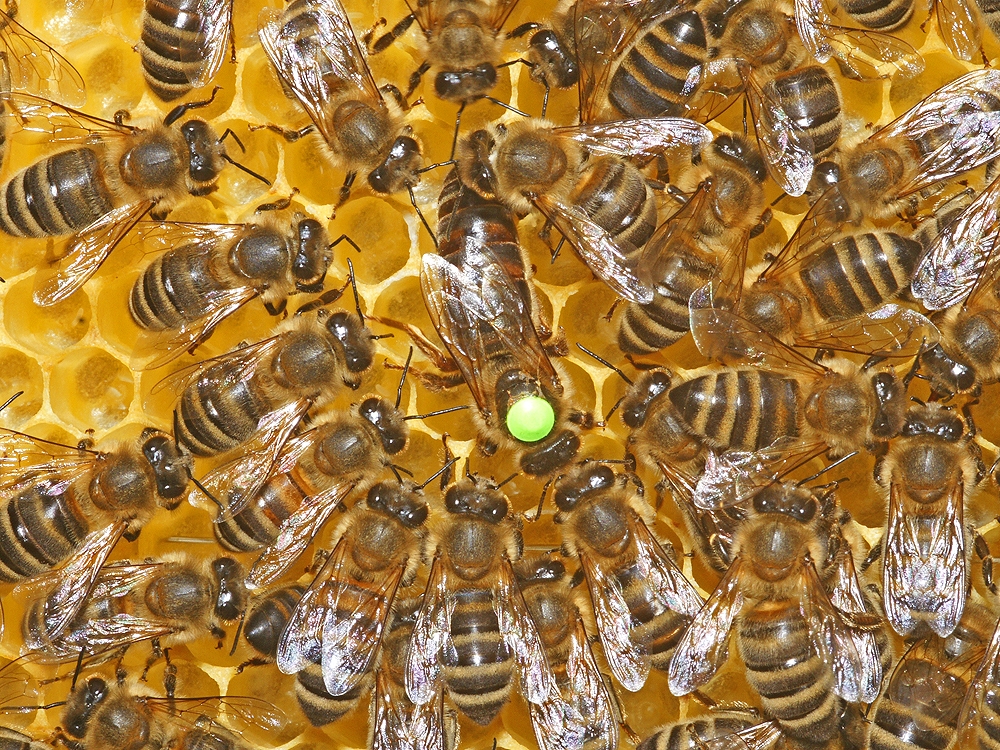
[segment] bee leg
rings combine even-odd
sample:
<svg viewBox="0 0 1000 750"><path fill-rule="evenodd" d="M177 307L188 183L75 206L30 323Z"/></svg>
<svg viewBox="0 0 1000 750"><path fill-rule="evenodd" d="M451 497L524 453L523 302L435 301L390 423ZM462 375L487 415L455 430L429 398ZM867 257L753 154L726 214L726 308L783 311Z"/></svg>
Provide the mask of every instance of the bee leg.
<svg viewBox="0 0 1000 750"><path fill-rule="evenodd" d="M449 159L454 160L457 144L462 116L466 105L463 101L459 108L456 117L453 139L450 155Z"/></svg>
<svg viewBox="0 0 1000 750"><path fill-rule="evenodd" d="M864 573L882 557L882 551L883 541L881 538L871 549L861 566L861 573Z"/></svg>
<svg viewBox="0 0 1000 750"><path fill-rule="evenodd" d="M171 712L173 712L172 705L175 697L177 680L177 666L171 662L169 655L169 649L164 649L164 657L166 664L163 677L165 694L171 703Z"/></svg>
<svg viewBox="0 0 1000 750"><path fill-rule="evenodd" d="M519 38L533 31L543 28L543 24L535 22L526 22L515 28L507 33L507 38L510 39Z"/></svg>
<svg viewBox="0 0 1000 750"><path fill-rule="evenodd" d="M276 305L269 302L264 302L264 306L267 312L272 316L276 316L280 315L285 311L287 304L287 299L283 299Z"/></svg>
<svg viewBox="0 0 1000 750"><path fill-rule="evenodd" d="M346 202L350 197L352 187L358 173L352 171L346 174L345 180L339 191L339 198L331 216L331 220L335 218L336 210Z"/></svg>
<svg viewBox="0 0 1000 750"><path fill-rule="evenodd" d="M552 252L551 257L551 263L555 263L564 244L566 239L563 235L555 248Z"/></svg>
<svg viewBox="0 0 1000 750"><path fill-rule="evenodd" d="M988 545L985 539L975 528L973 531L973 550L976 557L980 560L983 580L987 588L995 595L998 593L998 589L993 579L993 558Z"/></svg>
<svg viewBox="0 0 1000 750"><path fill-rule="evenodd" d="M158 637L151 640L152 654L148 659L141 675L140 680L144 682L147 680L148 671L159 659L163 657L163 651Z"/></svg>
<svg viewBox="0 0 1000 750"><path fill-rule="evenodd" d="M398 87L390 83L389 84L385 84L379 88L380 92L390 95L404 111L410 110L411 106Z"/></svg>
<svg viewBox="0 0 1000 750"><path fill-rule="evenodd" d="M371 39L374 35L375 27L365 36L364 40L370 54L379 54L390 46L394 40L403 35L410 27L416 19L413 14L409 14L402 19L391 29L372 44Z"/></svg>
<svg viewBox="0 0 1000 750"><path fill-rule="evenodd" d="M488 457L493 456L499 448L498 444L488 439L481 439L478 443L478 448L482 454Z"/></svg>
<svg viewBox="0 0 1000 750"><path fill-rule="evenodd" d="M236 669L236 674L240 674L247 668L268 665L274 662L264 657L255 657L242 662Z"/></svg>
<svg viewBox="0 0 1000 750"><path fill-rule="evenodd" d="M299 130L295 130L287 129L275 124L265 124L263 125L251 125L247 128L252 132L263 129L270 130L279 134L288 142L294 142L311 133L315 130L315 125L309 125Z"/></svg>
<svg viewBox="0 0 1000 750"><path fill-rule="evenodd" d="M386 26L387 26L387 20L385 17L381 17L376 20L372 27L363 35L362 40L366 46L366 50L370 50L371 43L377 30Z"/></svg>
<svg viewBox="0 0 1000 750"><path fill-rule="evenodd" d="M408 101L418 86L423 76L430 68L430 63L425 60L411 75L408 84L408 89L405 97Z"/></svg>

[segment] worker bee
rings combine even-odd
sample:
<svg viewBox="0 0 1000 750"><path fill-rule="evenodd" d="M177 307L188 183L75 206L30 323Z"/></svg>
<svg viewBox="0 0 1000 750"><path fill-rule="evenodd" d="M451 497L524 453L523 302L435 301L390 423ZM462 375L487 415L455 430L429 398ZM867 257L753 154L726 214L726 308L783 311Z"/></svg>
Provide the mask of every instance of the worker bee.
<svg viewBox="0 0 1000 750"><path fill-rule="evenodd" d="M191 470L191 459L164 433L147 427L136 441L98 451L85 442L74 448L13 431L0 431L0 466L3 470L2 490L6 499L0 527L0 580L14 582L31 578L63 566L56 574L57 602L65 615L66 608L80 605L90 582L121 537L134 541L159 506L171 510L178 506L186 490Z"/></svg>
<svg viewBox="0 0 1000 750"><path fill-rule="evenodd" d="M227 47L231 42L233 0L210 2L206 0L145 0L141 17L141 35L137 46L145 79L150 90L163 101L171 101L184 95L194 88L199 88L209 84L221 68Z"/></svg>
<svg viewBox="0 0 1000 750"><path fill-rule="evenodd" d="M154 657L159 656L163 647L189 642L206 632L221 641L226 635L220 624L238 620L247 601L243 567L233 559L224 557L211 560L194 560L180 555L156 561L137 563L116 563L99 569L88 588L72 602L74 609L66 612L69 602L55 606L59 588L48 589L31 601L26 608L22 629L26 648L39 652L42 659L55 662L75 661L83 654L89 657L106 655L144 640L152 640Z"/></svg>
<svg viewBox="0 0 1000 750"><path fill-rule="evenodd" d="M986 474L978 448L961 417L937 403L910 407L900 436L891 442L877 473L878 482L889 491L888 516L883 555L883 594L886 617L898 634L909 634L922 621L941 637L951 634L961 618L967 595L968 567L964 513L966 499Z"/></svg>
<svg viewBox="0 0 1000 750"><path fill-rule="evenodd" d="M876 698L882 681L881 662L874 652L873 631L881 627L879 617L865 612L854 597L850 612L838 608L823 585L817 568L828 559L829 517L812 490L794 485L768 485L754 495L751 514L737 532L730 568L684 634L670 663L669 682L671 693L684 696L708 682L725 659L730 631L735 627L738 645L750 686L760 695L765 713L775 719L786 737L814 744L831 739L839 729L845 702L871 702Z"/></svg>
<svg viewBox="0 0 1000 750"><path fill-rule="evenodd" d="M585 727L583 747L589 750L614 750L618 745L618 727L617 708L606 680L597 667L583 622L568 581L564 564L556 559L538 557L519 561L514 567L515 574L529 612L535 624L563 699L579 713ZM558 718L551 719L541 714L545 707L531 704L529 708L539 748L549 748L549 733L559 722Z"/></svg>
<svg viewBox="0 0 1000 750"><path fill-rule="evenodd" d="M406 189L415 208L412 189L418 182L422 160L418 143L412 138L410 126L405 124L402 113L405 101L384 97L369 68L366 55L355 37L348 14L339 0L294 0L282 11L264 9L259 20L260 41L284 84L295 95L314 123L303 131L286 131L276 126L269 126L293 140L314 129L323 137L331 161L348 171L337 205L346 201L358 172L365 176L374 193L386 195Z"/></svg>
<svg viewBox="0 0 1000 750"><path fill-rule="evenodd" d="M368 746L374 750L457 750L460 732L456 710L445 707L443 692L439 691L438 698L420 706L412 704L406 693L406 665L409 645L421 603L420 598L396 603L383 639L381 665L375 676L375 691L371 705L369 741Z"/></svg>
<svg viewBox="0 0 1000 750"><path fill-rule="evenodd" d="M855 146L842 150L835 163L824 163L817 168L823 179L821 187L834 186L820 199L842 204L844 213L852 220L890 218L899 214L915 214L921 194L941 181L950 179L995 159L1000 153L1000 135L992 123L1000 106L997 90L1000 85L1000 73L989 68L970 72L939 88L898 118Z"/></svg>
<svg viewBox="0 0 1000 750"><path fill-rule="evenodd" d="M750 750L762 750L771 746L781 735L778 725L775 721L762 722L756 712L742 707L723 707L706 715L658 728L639 743L635 750L730 750L734 748L746 748Z"/></svg>
<svg viewBox="0 0 1000 750"><path fill-rule="evenodd" d="M912 292L929 310L947 310L935 319L942 332L941 342L921 355L921 371L926 375L934 391L943 395L954 395L1000 379L1000 350L995 343L1000 335L1000 323L994 311L998 303L996 295L997 266L996 237L1000 222L997 204L1000 199L1000 179L996 179L982 192L931 243L916 272Z"/></svg>
<svg viewBox="0 0 1000 750"><path fill-rule="evenodd" d="M702 606L702 599L649 529L654 517L652 509L637 495L629 494L617 476L605 465L584 463L556 483L555 502L558 509L554 522L561 525L564 554L578 557L587 583L605 656L616 679L629 691L637 691L643 686L651 668L665 670L684 629Z"/></svg>
<svg viewBox="0 0 1000 750"><path fill-rule="evenodd" d="M266 446L281 435L287 435L311 405L324 403L337 394L340 384L357 389L362 374L370 368L374 354L374 345L359 308L356 316L343 310L331 311L321 308L280 324L278 332L272 337L190 367L165 381L160 387L179 381L184 385L175 413L175 435L180 444L197 456L210 456L245 444L251 440Z"/></svg>
<svg viewBox="0 0 1000 750"><path fill-rule="evenodd" d="M713 278L728 246L744 245L753 233L762 229L765 213L763 184L767 174L765 165L756 149L743 136L723 135L715 139L702 159L706 172L706 178L680 211L659 227L645 246L643 262L651 268L650 274L655 281L653 301L647 304L627 303L619 325L618 342L623 351L635 354L645 354L665 348L680 339L689 329L689 299L694 292Z"/></svg>
<svg viewBox="0 0 1000 750"><path fill-rule="evenodd" d="M295 292L321 292L326 273L332 260L332 250L326 229L317 220L297 213L290 222L263 220L245 224L157 223L139 230L144 239L169 249L153 261L136 281L129 296L129 309L132 319L145 333L141 348L158 354L145 367L159 367L208 338L219 323L256 297L260 297L270 314L277 315L284 310L288 296Z"/></svg>
<svg viewBox="0 0 1000 750"><path fill-rule="evenodd" d="M496 123L461 140L456 153L461 182L487 199L500 200L521 216L535 206L573 246L594 274L625 300L647 304L653 300L652 282L639 272L639 251L652 235L656 225L656 203L647 179L628 158L655 154L681 145L700 146L710 141L709 131L696 122L679 118L629 120L591 125L583 108L583 126L555 127L546 121L529 118L508 124Z"/></svg>
<svg viewBox="0 0 1000 750"><path fill-rule="evenodd" d="M331 696L340 696L350 693L372 669L397 590L411 584L421 561L428 509L417 486L382 481L370 489L365 500L347 513L336 531L337 544L294 609L279 642L276 661L279 669L286 674L296 674L320 657L325 688Z"/></svg>
<svg viewBox="0 0 1000 750"><path fill-rule="evenodd" d="M911 645L893 671L879 700L875 705L869 726L868 741L872 750L894 750L908 745L920 748L950 747L955 736L961 710L975 672L975 667L983 657L990 635L992 618L985 608L973 604L966 610L958 627L946 638L926 633ZM989 744L979 745L972 736L961 742L954 747L989 747Z"/></svg>
<svg viewBox="0 0 1000 750"><path fill-rule="evenodd" d="M421 269L421 287L430 318L451 356L444 355L411 326L403 326L443 371L460 372L476 401L484 429L480 449L490 455L507 443L518 452L521 469L530 475L551 474L572 460L581 445L577 427L590 427L591 415L572 409L560 376L539 338L537 305L511 213L501 204L462 186L453 170L442 192L439 219L439 254L424 254Z"/></svg>
<svg viewBox="0 0 1000 750"><path fill-rule="evenodd" d="M203 196L213 191L225 161L268 184L267 180L232 160L208 123L191 118L178 128L171 127L190 110L210 104L216 92L208 100L177 105L161 123L140 127L126 124L127 112L116 115L115 121L107 121L28 94L3 94L7 128L46 134L51 142L84 144L44 158L12 175L0 188L4 198L0 213L0 231L15 237L73 236L53 273L39 275L34 294L35 303L45 306L63 301L84 284L131 229L146 213L160 219L187 195Z"/></svg>
<svg viewBox="0 0 1000 750"><path fill-rule="evenodd" d="M540 715L553 719L547 728L557 747L579 747L583 740L582 719L563 701L545 656L544 646L523 600L511 565L521 557L522 538L505 496L487 480L468 478L448 487L444 499L446 514L431 530L428 548L436 550L423 600L412 634L406 668L406 693L416 706L426 706L445 688L453 704L474 723L485 726L492 722L511 695L515 674L520 678L521 692L529 703L541 706Z"/></svg>

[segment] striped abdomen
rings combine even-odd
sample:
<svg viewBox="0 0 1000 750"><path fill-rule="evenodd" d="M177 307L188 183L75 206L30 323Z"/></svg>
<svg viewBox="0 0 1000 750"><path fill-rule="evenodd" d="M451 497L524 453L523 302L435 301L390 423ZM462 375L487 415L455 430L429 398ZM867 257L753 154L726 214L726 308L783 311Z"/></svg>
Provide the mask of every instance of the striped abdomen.
<svg viewBox="0 0 1000 750"><path fill-rule="evenodd" d="M455 649L453 659L446 656L443 673L451 699L464 714L477 724L485 726L492 722L509 698L513 681L514 663L499 630L499 623L494 607L494 598L491 589L466 588L454 592L456 604L451 623L451 633Z"/></svg>
<svg viewBox="0 0 1000 750"><path fill-rule="evenodd" d="M750 714L720 712L716 715L709 715L663 727L647 737L637 746L635 750L699 750L709 741L735 734L755 725Z"/></svg>
<svg viewBox="0 0 1000 750"><path fill-rule="evenodd" d="M613 107L625 117L640 117L678 116L685 114L685 104L688 97L682 94L690 70L708 60L708 46L703 20L695 10L687 10L667 17L645 32L624 56L611 81L608 97Z"/></svg>
<svg viewBox="0 0 1000 750"><path fill-rule="evenodd" d="M10 235L24 237L40 237L66 235L78 232L112 211L118 204L103 178L98 155L93 148L86 147L63 151L40 160L14 174L2 188L3 200L0 204L0 229Z"/></svg>
<svg viewBox="0 0 1000 750"><path fill-rule="evenodd" d="M292 613L305 591L303 586L293 585L277 589L258 601L246 618L243 630L244 637L250 646L259 653L272 659L276 658L278 646L281 636L291 617Z"/></svg>
<svg viewBox="0 0 1000 750"><path fill-rule="evenodd" d="M145 0L138 48L145 78L151 91L164 101L170 101L182 96L193 88L193 83L204 68L214 42L206 37L207 16L215 11L208 6L231 0L215 0L211 3L201 0Z"/></svg>
<svg viewBox="0 0 1000 750"><path fill-rule="evenodd" d="M340 719L355 708L368 688L368 681L364 680L342 696L332 696L326 689L319 660L321 655L317 652L315 656L316 660L297 674L295 687L297 702L312 726L324 726Z"/></svg>
<svg viewBox="0 0 1000 750"><path fill-rule="evenodd" d="M769 446L781 438L798 436L801 418L802 399L798 382L789 377L758 369L743 368L723 370L698 377L675 386L669 393L670 400L692 433L718 449L759 450Z"/></svg>
<svg viewBox="0 0 1000 750"><path fill-rule="evenodd" d="M652 590L649 576L635 565L615 573L615 577L619 584L631 615L630 635L633 641L644 646L651 659L652 667L666 672L677 644L690 622L690 618L666 607L661 599L661 592Z"/></svg>
<svg viewBox="0 0 1000 750"><path fill-rule="evenodd" d="M779 102L792 121L812 138L814 156L822 156L830 152L838 143L843 123L841 97L838 87L825 69L812 64L778 76L765 84L764 90Z"/></svg>
<svg viewBox="0 0 1000 750"><path fill-rule="evenodd" d="M212 269L214 253L210 250L200 250L194 247L181 247L157 257L147 268L133 286L129 300L129 308L133 321L139 326L148 330L159 331L178 328L201 318L209 312L209 295L225 291L227 287L219 281Z"/></svg>
<svg viewBox="0 0 1000 750"><path fill-rule="evenodd" d="M808 625L800 611L800 604L796 599L758 604L756 608L746 611L738 622L737 637L740 653L746 668L747 681L760 695L764 713L777 719L786 737L818 743L831 739L838 729L844 702L833 693L834 680L832 669L815 650Z"/></svg>
<svg viewBox="0 0 1000 750"><path fill-rule="evenodd" d="M841 6L852 18L865 27L882 31L890 31L898 28L906 23L912 17L915 5L914 0L841 0Z"/></svg>
<svg viewBox="0 0 1000 750"><path fill-rule="evenodd" d="M239 446L252 436L256 429L260 418L272 410L272 404L259 390L260 371L267 363L259 364L256 373L248 380L226 382L232 365L223 361L208 368L196 381L185 388L177 408L176 439L193 454L199 456L210 456Z"/></svg>
<svg viewBox="0 0 1000 750"><path fill-rule="evenodd" d="M571 198L571 202L583 210L591 220L604 229L625 247L641 248L653 234L657 221L657 210L655 200L643 174L632 164L626 160L613 157L598 157L590 160Z"/></svg>
<svg viewBox="0 0 1000 750"><path fill-rule="evenodd" d="M0 514L0 580L13 582L23 580L47 571L59 565L74 553L91 530L89 521L72 488L62 495L54 497L35 487L12 498Z"/></svg>
<svg viewBox="0 0 1000 750"><path fill-rule="evenodd" d="M294 471L276 474L265 483L255 499L234 515L220 517L214 526L215 537L224 548L234 551L251 551L260 549L273 543L277 538L283 524L302 504L305 499L313 492Z"/></svg>
<svg viewBox="0 0 1000 750"><path fill-rule="evenodd" d="M923 658L912 658L905 660L894 672L888 687L877 706L869 730L869 745L872 750L902 750L909 747L918 750L943 750L950 746L955 734L959 712L968 686L965 681Z"/></svg>
<svg viewBox="0 0 1000 750"><path fill-rule="evenodd" d="M868 313L893 299L909 286L923 249L920 243L891 232L870 232L840 239L811 256L799 272L799 276L820 316L827 320L842 319Z"/></svg>
<svg viewBox="0 0 1000 750"><path fill-rule="evenodd" d="M690 322L688 302L692 293L709 282L716 270L715 264L710 262L699 253L690 252L685 248L677 248L677 252L663 252L653 272L656 281L654 302L644 305L628 303L620 324L618 339L620 348L624 351L635 354L645 354L660 350L676 342L689 330Z"/></svg>

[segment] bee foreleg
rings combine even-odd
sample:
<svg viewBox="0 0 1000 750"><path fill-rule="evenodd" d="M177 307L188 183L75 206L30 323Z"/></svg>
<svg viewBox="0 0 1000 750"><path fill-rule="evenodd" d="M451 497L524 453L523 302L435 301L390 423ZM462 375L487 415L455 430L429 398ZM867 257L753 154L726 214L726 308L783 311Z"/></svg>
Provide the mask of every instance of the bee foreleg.
<svg viewBox="0 0 1000 750"><path fill-rule="evenodd" d="M380 53L389 47L393 41L401 36L406 32L416 19L413 14L409 14L402 19L390 30L371 45L371 38L374 34L375 28L378 28L378 24L365 36L364 40L370 54L376 54Z"/></svg>
<svg viewBox="0 0 1000 750"><path fill-rule="evenodd" d="M411 75L409 80L407 93L405 98L408 100L419 85L423 76L430 68L430 62L424 61Z"/></svg>

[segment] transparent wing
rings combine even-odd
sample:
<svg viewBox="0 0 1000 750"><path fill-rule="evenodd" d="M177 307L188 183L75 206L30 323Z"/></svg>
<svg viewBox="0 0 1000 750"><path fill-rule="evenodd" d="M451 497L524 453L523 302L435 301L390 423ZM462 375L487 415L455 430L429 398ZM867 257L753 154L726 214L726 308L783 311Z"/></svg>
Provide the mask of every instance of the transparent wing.
<svg viewBox="0 0 1000 750"><path fill-rule="evenodd" d="M639 253L633 244L615 238L605 229L592 220L580 207L569 204L554 196L543 194L535 198L535 204L546 217L572 245L583 261L595 276L606 283L617 295L628 301L646 305L654 299L654 290L650 280L641 278L636 271Z"/></svg>
<svg viewBox="0 0 1000 750"><path fill-rule="evenodd" d="M669 687L672 694L677 696L686 695L704 685L712 678L727 656L727 645L731 628L744 603L744 598L740 588L740 577L743 563L741 558L737 557L710 597L685 631L672 657L668 672Z"/></svg>
<svg viewBox="0 0 1000 750"><path fill-rule="evenodd" d="M280 333L262 341L235 349L230 352L192 364L173 373L157 383L151 391L154 395L165 390L180 392L202 379L214 382L223 387L238 384L252 377L260 363L278 351L285 343L285 336Z"/></svg>
<svg viewBox="0 0 1000 750"><path fill-rule="evenodd" d="M568 637L568 650L566 658L566 670L567 686L563 693L563 697L582 719L584 730L592 736L604 738L608 750L616 748L619 729L613 700L608 691L608 684L598 669L582 620L577 619L575 630ZM541 721L542 734L557 732L558 737L559 726L557 722L547 722ZM532 719L538 722L532 705ZM562 721L571 721L568 717Z"/></svg>
<svg viewBox="0 0 1000 750"><path fill-rule="evenodd" d="M253 225L240 223L236 224L162 221L145 221L137 224L132 236L132 242L145 244L148 252L161 252L181 247L193 247L206 251L211 251L235 242Z"/></svg>
<svg viewBox="0 0 1000 750"><path fill-rule="evenodd" d="M705 604L702 598L642 521L637 521L635 525L636 563L640 573L648 583L655 596L670 610L690 618L695 617Z"/></svg>
<svg viewBox="0 0 1000 750"><path fill-rule="evenodd" d="M215 519L216 523L233 518L255 500L266 482L276 474L291 470L299 458L313 446L318 434L314 429L289 441L291 434L299 424L309 408L309 401L299 399L269 413L259 421L257 431L251 440L241 449L233 460L213 470L201 481L201 487L196 487L191 490L189 497L207 490L213 498L225 504L225 509L221 510Z"/></svg>
<svg viewBox="0 0 1000 750"><path fill-rule="evenodd" d="M883 569L884 606L886 617L896 632L904 635L912 631L918 622L914 612L923 615L934 632L943 637L949 635L956 627L963 611L966 597L967 569L963 523L963 485L960 481L949 493L945 508L941 514L918 519L903 513L900 495L902 491L894 482L891 487Z"/></svg>
<svg viewBox="0 0 1000 750"><path fill-rule="evenodd" d="M970 684L958 716L958 743L954 747L976 747L979 741L977 734L980 725L995 713L989 705L1000 682L1000 623L997 624L985 654Z"/></svg>
<svg viewBox="0 0 1000 750"><path fill-rule="evenodd" d="M0 13L0 45L3 49L2 55L9 72L12 88L27 90L34 94L59 100L74 106L82 105L86 100L86 86L81 75L72 64L52 47L5 13Z"/></svg>
<svg viewBox="0 0 1000 750"><path fill-rule="evenodd" d="M659 225L642 249L636 268L636 275L640 278L655 278L657 265L661 258L668 258L678 251L675 246L683 247L683 252L691 252L694 238L698 236L708 214L711 210L716 188L712 180L705 180L688 196L682 206L673 214Z"/></svg>
<svg viewBox="0 0 1000 750"><path fill-rule="evenodd" d="M136 128L93 116L42 97L18 92L0 92L0 99L4 104L3 117L8 137L15 142L64 144L75 143L85 143L128 136L136 132Z"/></svg>
<svg viewBox="0 0 1000 750"><path fill-rule="evenodd" d="M697 750L769 750L774 747L779 747L778 743L784 736L777 721L771 721L753 726L733 734L704 741Z"/></svg>
<svg viewBox="0 0 1000 750"><path fill-rule="evenodd" d="M222 65L228 48L232 22L233 0L210 0L202 4L199 15L200 21L198 32L203 38L194 59L202 61L202 65L190 76L190 81L194 87L202 87L212 82Z"/></svg>
<svg viewBox="0 0 1000 750"><path fill-rule="evenodd" d="M369 67L366 54L357 41L347 12L339 0L307 0L309 11L299 10L295 17L270 9L262 11L258 26L261 44L282 80L292 91L326 140L332 142L338 141L337 128L333 118L334 110L328 103L343 96L346 89L355 98L365 97L376 107L383 107L382 98Z"/></svg>
<svg viewBox="0 0 1000 750"><path fill-rule="evenodd" d="M76 234L71 241L64 256L58 261L55 270L49 273L42 272L37 276L33 296L35 303L44 307L54 305L66 299L82 287L97 271L111 252L139 220L155 205L155 201L143 201L115 208Z"/></svg>
<svg viewBox="0 0 1000 750"><path fill-rule="evenodd" d="M894 304L886 304L868 313L813 327L795 334L795 345L804 348L826 349L895 358L910 358L937 344L941 337L939 330L926 316L909 308Z"/></svg>
<svg viewBox="0 0 1000 750"><path fill-rule="evenodd" d="M456 601L450 592L446 566L439 558L435 558L431 570L421 607L412 633L406 665L406 691L410 700L418 706L428 704L439 692L442 650L451 644L451 624Z"/></svg>
<svg viewBox="0 0 1000 750"><path fill-rule="evenodd" d="M601 566L593 562L586 554L580 554L579 559L586 578L592 601L598 629L607 661L616 679L630 692L638 691L644 684L651 668L650 657L645 647L633 641L630 635L632 617L618 580Z"/></svg>
<svg viewBox="0 0 1000 750"><path fill-rule="evenodd" d="M93 471L97 462L104 454L91 450L85 450L48 441L20 432L9 430L0 430L0 494L10 497L29 490L40 491L51 497L61 496L77 480Z"/></svg>
<svg viewBox="0 0 1000 750"><path fill-rule="evenodd" d="M700 148L711 142L713 134L705 126L686 118L662 117L660 118L628 119L602 123L556 128L556 132L580 144L592 153L605 154L630 158L656 155L670 149L683 145Z"/></svg>
<svg viewBox="0 0 1000 750"><path fill-rule="evenodd" d="M946 45L958 59L970 62L980 50L982 36L980 16L974 5L965 0L935 0L937 27Z"/></svg>
<svg viewBox="0 0 1000 750"><path fill-rule="evenodd" d="M77 660L82 652L90 656L100 655L128 647L136 643L157 638L163 638L176 632L169 622L146 618L126 613L118 613L106 618L89 619L79 627L66 631L58 638L47 645L42 660L57 663Z"/></svg>
<svg viewBox="0 0 1000 750"><path fill-rule="evenodd" d="M967 298L974 299L977 289L992 287L1000 262L998 239L1000 235L1000 177L980 193L933 241L918 265L911 288L914 295L930 310L946 309Z"/></svg>
<svg viewBox="0 0 1000 750"><path fill-rule="evenodd" d="M356 484L354 478L342 478L321 492L306 498L296 511L283 522L277 539L262 552L247 575L246 586L252 590L267 587L279 579L302 554L339 504L346 498Z"/></svg>

